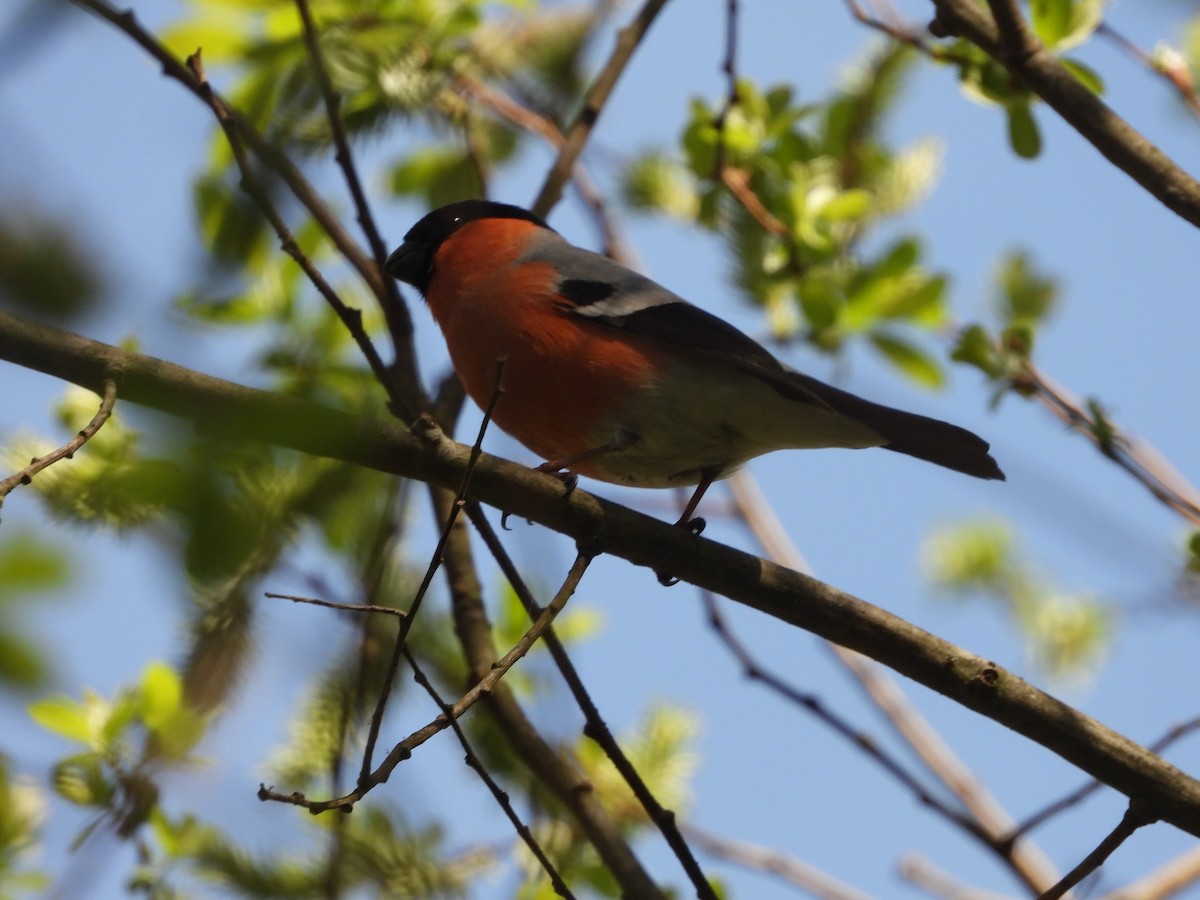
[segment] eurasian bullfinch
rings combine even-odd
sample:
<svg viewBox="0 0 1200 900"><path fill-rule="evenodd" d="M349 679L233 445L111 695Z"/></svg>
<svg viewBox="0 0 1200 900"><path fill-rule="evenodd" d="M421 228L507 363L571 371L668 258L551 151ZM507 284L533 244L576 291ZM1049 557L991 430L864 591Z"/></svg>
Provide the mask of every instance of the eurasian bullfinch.
<svg viewBox="0 0 1200 900"><path fill-rule="evenodd" d="M788 368L750 337L650 280L601 255L573 246L534 214L520 207L482 200L467 200L436 209L414 225L386 262L386 271L422 293L445 337L452 363L467 393L484 409L494 395L500 358L503 389L494 409L494 422L546 461L541 470L574 473L614 483L644 487L698 486L679 522L688 523L707 486L759 455L782 448L886 448L984 479L1005 479L985 441L969 431L941 421L875 404Z"/></svg>

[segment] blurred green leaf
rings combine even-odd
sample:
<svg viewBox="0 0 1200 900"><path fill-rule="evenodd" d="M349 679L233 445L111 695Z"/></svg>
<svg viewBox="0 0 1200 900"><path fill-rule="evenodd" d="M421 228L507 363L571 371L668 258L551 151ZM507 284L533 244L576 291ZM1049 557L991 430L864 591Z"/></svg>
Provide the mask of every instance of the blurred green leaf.
<svg viewBox="0 0 1200 900"><path fill-rule="evenodd" d="M139 685L141 701L141 714L148 728L154 731L160 730L166 724L176 718L181 706L183 693L182 682L178 674L169 666L164 663L155 661L148 664L143 671Z"/></svg>
<svg viewBox="0 0 1200 900"><path fill-rule="evenodd" d="M1086 87L1095 94L1102 95L1105 90L1103 79L1094 69L1078 60L1067 58L1061 58L1060 62L1069 71Z"/></svg>
<svg viewBox="0 0 1200 900"><path fill-rule="evenodd" d="M29 690L42 685L48 677L48 665L45 652L35 643L7 630L0 630L0 684L18 689Z"/></svg>
<svg viewBox="0 0 1200 900"><path fill-rule="evenodd" d="M1007 254L1001 261L996 276L999 293L999 307L1005 325L1036 325L1048 318L1056 308L1060 286L1056 278L1040 271L1027 251L1016 250Z"/></svg>
<svg viewBox="0 0 1200 900"><path fill-rule="evenodd" d="M0 606L16 597L27 593L51 590L62 587L68 582L71 570L69 556L61 549L38 539L29 532L6 530L0 540Z"/></svg>
<svg viewBox="0 0 1200 900"><path fill-rule="evenodd" d="M31 717L45 729L75 742L89 744L93 736L93 728L91 718L85 706L77 701L65 696L61 696L36 702L29 706L28 711Z"/></svg>
<svg viewBox="0 0 1200 900"><path fill-rule="evenodd" d="M975 366L990 378L998 377L1003 366L997 355L994 342L988 332L982 325L972 324L960 331L955 341L951 354L953 360Z"/></svg>
<svg viewBox="0 0 1200 900"><path fill-rule="evenodd" d="M938 362L931 354L914 344L890 334L879 332L872 332L869 337L871 342L892 365L915 382L925 387L933 389L944 387L945 382L945 374Z"/></svg>
<svg viewBox="0 0 1200 900"><path fill-rule="evenodd" d="M1041 136L1029 102L1014 102L1006 106L1009 139L1011 147L1018 156L1025 159L1034 159L1040 154L1042 146Z"/></svg>
<svg viewBox="0 0 1200 900"><path fill-rule="evenodd" d="M1058 51L1068 50L1086 41L1100 24L1103 18L1105 4L1104 0L1029 0L1030 17L1035 33L1051 50Z"/></svg>
<svg viewBox="0 0 1200 900"><path fill-rule="evenodd" d="M19 204L8 202L0 215L0 303L43 319L69 321L87 312L105 291L104 273L97 263L97 255L88 253L83 246L84 236L74 224L52 220L36 209L20 209Z"/></svg>

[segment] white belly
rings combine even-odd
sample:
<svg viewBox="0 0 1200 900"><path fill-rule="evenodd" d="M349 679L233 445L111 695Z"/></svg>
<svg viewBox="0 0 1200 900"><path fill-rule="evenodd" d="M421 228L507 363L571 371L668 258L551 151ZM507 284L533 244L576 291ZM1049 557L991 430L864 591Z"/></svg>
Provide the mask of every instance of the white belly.
<svg viewBox="0 0 1200 900"><path fill-rule="evenodd" d="M603 455L593 460L591 476L612 482L648 487L672 487L698 483L704 471L717 471L724 478L753 457L779 449L862 448L884 445L884 439L870 427L820 406L784 397L772 385L730 367L691 367L642 392L606 425L612 438L628 437L632 442L627 449Z"/></svg>

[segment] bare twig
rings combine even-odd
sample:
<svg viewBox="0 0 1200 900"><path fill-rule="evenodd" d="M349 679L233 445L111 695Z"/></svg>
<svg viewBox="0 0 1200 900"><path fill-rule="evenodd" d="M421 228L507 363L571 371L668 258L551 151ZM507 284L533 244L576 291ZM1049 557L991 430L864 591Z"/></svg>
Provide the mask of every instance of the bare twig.
<svg viewBox="0 0 1200 900"><path fill-rule="evenodd" d="M949 900L1011 900L1010 896L982 890L969 885L941 870L930 861L915 854L908 854L901 859L898 866L900 876L933 897Z"/></svg>
<svg viewBox="0 0 1200 900"><path fill-rule="evenodd" d="M1086 877L1100 868L1116 849L1140 828L1157 821L1157 817L1144 811L1131 802L1121 821L1081 863L1073 869L1057 884L1040 895L1038 900L1060 900L1073 887L1077 885Z"/></svg>
<svg viewBox="0 0 1200 900"><path fill-rule="evenodd" d="M1030 840L1015 840L1014 821L971 770L963 763L890 677L869 659L835 643L826 642L825 646L855 680L884 716L899 737L905 741L926 767L963 805L978 828L967 828L969 833L998 855L1031 890L1040 891L1057 881L1058 873L1047 857ZM735 476L731 486L737 515L743 520L771 558L798 571L807 565L751 476L743 471Z"/></svg>
<svg viewBox="0 0 1200 900"><path fill-rule="evenodd" d="M465 75L460 77L458 85L463 92L518 127L541 137L554 148L561 150L565 143L565 138L554 122L523 105L483 81ZM581 162L577 162L572 171L572 181L581 198L592 212L600 228L604 243L604 254L628 267L633 261L633 253L617 229L604 194Z"/></svg>
<svg viewBox="0 0 1200 900"><path fill-rule="evenodd" d="M281 247L298 265L345 326L359 347L380 385L388 391L393 404L398 408L403 405L404 399L397 390L395 382L363 327L361 311L347 306L299 246L268 193L259 182L243 145L241 129L237 126L235 118L208 82L199 50L187 58L187 66L194 76L199 94L209 106L223 129L241 175L241 185L267 219L280 241Z"/></svg>
<svg viewBox="0 0 1200 900"><path fill-rule="evenodd" d="M752 870L768 872L777 876L820 900L870 900L867 895L800 860L778 851L742 841L735 840L712 834L688 823L682 827L686 836L705 852Z"/></svg>
<svg viewBox="0 0 1200 900"><path fill-rule="evenodd" d="M1178 894L1200 880L1200 847L1193 847L1138 879L1104 896L1103 900L1165 900Z"/></svg>
<svg viewBox="0 0 1200 900"><path fill-rule="evenodd" d="M615 46L607 62L587 92L582 107L567 132L561 149L547 176L532 208L537 215L545 218L561 197L563 187L570 176L575 164L620 76L652 23L667 0L646 0L631 23L618 32Z"/></svg>
<svg viewBox="0 0 1200 900"><path fill-rule="evenodd" d="M915 28L902 22L894 15L894 11L889 9L887 15L872 15L867 13L856 0L845 0L847 7L854 18L861 23L882 33L895 40L912 46L929 56L937 55L924 38Z"/></svg>
<svg viewBox="0 0 1200 900"><path fill-rule="evenodd" d="M272 145L248 120L209 85L202 84L196 73L176 57L138 22L132 11L119 11L104 0L71 0L77 5L100 17L129 36L161 65L164 74L178 82L211 108L217 103L226 117L221 123L227 134L233 129L259 159L281 178L295 197L312 216L339 252L358 273L376 297L384 298L396 290L395 285L389 286L381 269L372 258L364 253L305 176L280 149ZM400 394L400 403L393 402L396 412L406 421L411 422L428 405L421 390L416 364L415 352L411 344L412 324L405 304L399 303L387 312L395 344L397 376L381 381L390 394Z"/></svg>
<svg viewBox="0 0 1200 900"><path fill-rule="evenodd" d="M17 472L0 481L0 508L2 508L4 500L18 485L29 485L35 475L62 459L71 459L80 448L97 433L110 416L117 398L117 383L115 378L109 377L104 380L100 406L90 421L73 437L62 446L46 455L32 459L29 464Z"/></svg>
<svg viewBox="0 0 1200 900"><path fill-rule="evenodd" d="M480 700L491 695L503 677L543 634L574 592L592 557L581 554L557 594L518 642L492 666L488 673L450 707L450 713L442 715L406 737L394 746L377 768L361 779L353 792L327 801L313 801L298 793L282 794L260 786L259 799L278 801L302 806L314 813L336 810L348 811L372 789L386 780L398 764L411 757L413 750L451 725L451 720L459 718ZM398 642L402 656L406 645Z"/></svg>
<svg viewBox="0 0 1200 900"><path fill-rule="evenodd" d="M782 697L808 711L849 742L911 792L920 803L932 809L941 816L986 844L990 839L975 822L960 812L949 807L921 784L919 780L867 733L856 729L847 721L835 713L816 695L804 692L791 685L759 664L743 643L732 631L720 611L715 598L710 592L702 591L702 597L710 627L739 663L746 678L760 682Z"/></svg>
<svg viewBox="0 0 1200 900"><path fill-rule="evenodd" d="M623 896L665 900L665 895L634 854L620 824L604 809L593 787L564 754L541 736L503 681L490 695L485 707L509 745L531 774L573 815L579 827L619 885ZM445 575L451 598L451 607L456 633L466 656L471 682L486 677L496 663L492 627L488 619L467 531L458 527L447 549ZM436 515L444 516L449 497L445 491L431 487L430 493ZM551 476L538 475L543 484L552 482L556 504L568 501L575 493L563 497L561 482ZM595 546L596 531L575 536L581 545Z"/></svg>
<svg viewBox="0 0 1200 900"><path fill-rule="evenodd" d="M372 757L391 689L400 666L406 641L422 602L440 565L453 528L466 499L466 494L481 453L481 445L496 405L503 393L502 378L505 361L502 357L496 363L496 379L492 394L482 420L454 500L425 573L406 615L400 622L396 640L369 729L359 777L358 791L364 791L377 782L371 774Z"/></svg>
<svg viewBox="0 0 1200 900"><path fill-rule="evenodd" d="M1099 782L1092 780L1078 789L1047 805L1036 813L1026 818L1004 839L1011 842L1039 826L1051 818L1077 805L1104 785ZM1194 719L1172 727L1162 738L1147 746L1153 753L1160 753L1176 741L1200 727L1200 719Z"/></svg>
<svg viewBox="0 0 1200 900"><path fill-rule="evenodd" d="M685 870L699 898L715 900L716 895L679 830L674 812L663 807L654 796L621 748L598 710L564 647L552 629L547 629L544 641L558 669L585 717L584 733L601 747L664 837ZM537 618L541 610L480 506L474 502L467 505L467 514L531 618Z"/></svg>
<svg viewBox="0 0 1200 900"><path fill-rule="evenodd" d="M369 246L378 271L383 272L387 251L374 219L355 165L349 140L340 110L341 103L321 54L318 34L308 0L294 0L302 22L305 42L326 108L326 112L336 149L336 160L342 170L355 207L357 219ZM389 331L403 340L411 330L395 280L382 276L383 294L381 298L381 306L388 322Z"/></svg>
<svg viewBox="0 0 1200 900"><path fill-rule="evenodd" d="M351 604L279 593L267 592L263 595L268 598L289 600L294 602L357 613L375 613L389 615L403 618L407 615L404 611L391 607L368 604Z"/></svg>
<svg viewBox="0 0 1200 900"><path fill-rule="evenodd" d="M518 835L549 877L552 888L559 897L570 898L574 896L534 836L530 828L523 822L511 803L508 795L493 778L473 748L452 707L444 701L409 649L405 648L405 657L413 671L415 681L426 690L449 723L465 753L465 761L479 776L514 827ZM586 568L587 562L584 557L578 557L575 565Z"/></svg>
<svg viewBox="0 0 1200 900"><path fill-rule="evenodd" d="M1175 90L1194 115L1200 116L1200 95L1197 94L1196 85L1186 58L1176 51L1157 51L1153 57L1107 22L1101 22L1097 29L1097 33L1109 39L1128 55L1149 70L1165 79Z"/></svg>
<svg viewBox="0 0 1200 900"><path fill-rule="evenodd" d="M1200 494L1177 473L1150 445L1135 440L1120 430L1092 404L1087 410L1081 402L1030 363L1026 363L1023 371L1014 382L1019 389L1030 390L1043 406L1075 431L1087 437L1107 457L1131 475L1157 499L1195 527L1200 527Z"/></svg>

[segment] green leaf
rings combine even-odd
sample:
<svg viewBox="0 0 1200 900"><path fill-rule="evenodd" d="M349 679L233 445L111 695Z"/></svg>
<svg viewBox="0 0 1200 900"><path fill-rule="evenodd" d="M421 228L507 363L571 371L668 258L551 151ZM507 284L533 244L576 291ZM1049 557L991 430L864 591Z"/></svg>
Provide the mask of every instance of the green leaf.
<svg viewBox="0 0 1200 900"><path fill-rule="evenodd" d="M26 532L9 532L0 545L0 602L30 592L51 590L65 585L69 577L69 557L58 548L43 542Z"/></svg>
<svg viewBox="0 0 1200 900"><path fill-rule="evenodd" d="M1037 267L1029 253L1023 250L1016 250L1009 253L1001 260L996 277L1000 293L999 300L1000 311L1005 325L1028 324L1039 324L1049 317L1058 302L1059 284L1053 276L1046 274Z"/></svg>
<svg viewBox="0 0 1200 900"><path fill-rule="evenodd" d="M1080 61L1065 57L1060 59L1061 64L1082 84L1096 95L1102 95L1105 89L1103 80L1098 72Z"/></svg>
<svg viewBox="0 0 1200 900"><path fill-rule="evenodd" d="M169 666L163 662L155 661L147 665L142 674L140 689L142 705L142 716L148 728L154 731L161 730L164 725L175 718L180 708L183 694L182 682L178 674Z"/></svg>
<svg viewBox="0 0 1200 900"><path fill-rule="evenodd" d="M1104 15L1105 0L1030 0L1030 18L1036 35L1052 50L1059 52L1078 46L1087 40L1100 24Z"/></svg>
<svg viewBox="0 0 1200 900"><path fill-rule="evenodd" d="M858 221L864 219L870 213L872 204L872 195L865 189L852 189L839 193L815 211L815 215L830 221Z"/></svg>
<svg viewBox="0 0 1200 900"><path fill-rule="evenodd" d="M74 741L86 744L90 743L93 732L90 715L84 704L65 696L61 696L36 702L29 706L28 711L31 717L45 729Z"/></svg>
<svg viewBox="0 0 1200 900"><path fill-rule="evenodd" d="M47 676L47 666L44 655L36 645L10 632L0 630L0 683L10 687L28 689L37 687L44 682Z"/></svg>
<svg viewBox="0 0 1200 900"><path fill-rule="evenodd" d="M997 354L994 341L986 328L978 324L973 324L960 331L951 352L951 359L974 366L990 377L998 377L1002 370L1002 364Z"/></svg>
<svg viewBox="0 0 1200 900"><path fill-rule="evenodd" d="M1200 530L1192 532L1188 539L1186 546L1189 557L1187 562L1187 566L1190 572L1200 573Z"/></svg>
<svg viewBox="0 0 1200 900"><path fill-rule="evenodd" d="M1014 102L1006 106L1009 139L1014 152L1020 157L1026 159L1034 159L1040 154L1042 145L1040 133L1029 102Z"/></svg>
<svg viewBox="0 0 1200 900"><path fill-rule="evenodd" d="M876 332L870 335L871 342L884 356L890 362L911 379L927 388L942 388L945 383L945 375L940 365L933 356L915 344L888 334Z"/></svg>

